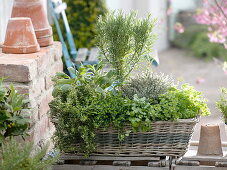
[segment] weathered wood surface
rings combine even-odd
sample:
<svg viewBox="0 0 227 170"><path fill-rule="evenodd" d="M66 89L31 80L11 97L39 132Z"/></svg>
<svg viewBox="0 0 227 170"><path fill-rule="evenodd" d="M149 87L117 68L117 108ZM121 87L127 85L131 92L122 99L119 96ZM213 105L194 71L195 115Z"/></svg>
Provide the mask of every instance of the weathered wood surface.
<svg viewBox="0 0 227 170"><path fill-rule="evenodd" d="M186 153L182 158L182 161L203 161L210 162L208 161L213 162L227 162L227 156L226 158L227 152L227 148L225 147L223 147L223 156L197 156L197 150L198 146L190 146L188 151Z"/></svg>
<svg viewBox="0 0 227 170"><path fill-rule="evenodd" d="M150 168L152 167L139 166L123 167L117 166L101 165L90 166L74 165L55 165L54 167L53 165L53 170L167 170L170 168L166 167L154 167ZM221 169L219 170L223 170L225 169ZM179 169L182 170L184 169ZM193 170L195 170L194 168Z"/></svg>
<svg viewBox="0 0 227 170"><path fill-rule="evenodd" d="M221 167L207 166L195 166L197 167L193 166L174 166L173 165L172 170L227 170L226 167Z"/></svg>
<svg viewBox="0 0 227 170"><path fill-rule="evenodd" d="M98 60L99 52L98 48L91 48L89 56L88 61L97 61Z"/></svg>
<svg viewBox="0 0 227 170"><path fill-rule="evenodd" d="M77 62L81 62L85 61L88 54L88 49L86 48L80 48L78 51L77 58L74 60Z"/></svg>
<svg viewBox="0 0 227 170"><path fill-rule="evenodd" d="M61 159L66 160L103 160L120 161L138 161L142 160L153 161L159 161L160 159L160 157L121 157L105 156L91 156L87 158L86 158L83 156L78 156L74 154L66 154L62 155Z"/></svg>

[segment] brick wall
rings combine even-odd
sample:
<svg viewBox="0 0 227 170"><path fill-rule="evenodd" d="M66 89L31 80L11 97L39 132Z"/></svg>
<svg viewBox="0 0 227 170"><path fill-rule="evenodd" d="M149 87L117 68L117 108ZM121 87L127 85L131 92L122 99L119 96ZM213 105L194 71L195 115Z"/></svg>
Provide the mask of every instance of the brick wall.
<svg viewBox="0 0 227 170"><path fill-rule="evenodd" d="M0 77L6 77L7 79L5 83L6 86L12 83L14 84L17 90L21 93L27 93L30 101L30 106L31 108L30 113L32 121L30 132L31 137L28 137L28 140L33 141L35 145L39 145L46 142L51 136L53 134L54 128L53 124L49 121L48 114L49 108L48 104L52 99L52 93L53 85L51 81L51 77L57 72L61 72L63 70L63 66L61 58L62 54L61 44L59 42L55 42L54 45L45 48L41 48L41 52L30 54L4 54L0 52Z"/></svg>

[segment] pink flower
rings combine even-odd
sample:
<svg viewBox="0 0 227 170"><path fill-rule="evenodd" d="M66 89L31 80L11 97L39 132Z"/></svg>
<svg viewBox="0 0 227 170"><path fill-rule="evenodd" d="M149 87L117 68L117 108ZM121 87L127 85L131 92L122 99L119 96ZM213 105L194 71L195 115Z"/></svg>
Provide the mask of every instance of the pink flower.
<svg viewBox="0 0 227 170"><path fill-rule="evenodd" d="M175 25L174 29L179 33L183 33L185 30L183 25L182 24L177 22Z"/></svg>
<svg viewBox="0 0 227 170"><path fill-rule="evenodd" d="M197 23L207 25L208 27L208 35L210 42L218 43L222 43L222 44L226 43L227 39L227 17L226 19L227 11L227 0L223 0L222 3L219 2L220 7L214 3L210 3L212 2L208 0L203 0L203 8L197 10L197 15L196 13L195 19ZM226 46L225 47L227 50Z"/></svg>
<svg viewBox="0 0 227 170"><path fill-rule="evenodd" d="M168 16L172 14L173 12L172 6L171 8L170 6L167 10L167 14Z"/></svg>
<svg viewBox="0 0 227 170"><path fill-rule="evenodd" d="M201 77L198 77L196 81L197 84L200 84L205 82L205 79Z"/></svg>

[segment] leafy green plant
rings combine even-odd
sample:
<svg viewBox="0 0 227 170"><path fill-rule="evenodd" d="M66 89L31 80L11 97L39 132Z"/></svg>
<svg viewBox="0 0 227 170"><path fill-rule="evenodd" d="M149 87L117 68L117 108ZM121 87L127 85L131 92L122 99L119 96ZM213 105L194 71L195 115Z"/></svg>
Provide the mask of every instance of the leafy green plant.
<svg viewBox="0 0 227 170"><path fill-rule="evenodd" d="M174 80L170 77L163 74L157 74L153 72L149 72L147 71L141 75L134 78L130 78L122 87L123 95L129 98L129 99L133 99L135 94L139 97L137 98L142 98L144 97L149 100L152 99L156 99L160 96L159 95L164 93L167 92L168 88L174 86Z"/></svg>
<svg viewBox="0 0 227 170"><path fill-rule="evenodd" d="M2 83L3 79L0 79L0 144L2 143L4 139L8 137L22 135L26 135L26 132L29 126L30 120L29 122L28 116L30 116L26 114L28 109L27 104L28 104L28 100L26 100L24 95L20 95L15 89L13 85L11 85L8 89L4 87L3 87Z"/></svg>
<svg viewBox="0 0 227 170"><path fill-rule="evenodd" d="M56 157L46 156L47 150L47 146L43 147L42 149L38 150L34 153L32 143L19 144L13 139L4 144L0 149L0 169L3 170L7 170L11 169L14 170L18 169L23 170L44 170L51 169L52 164L56 162L59 157L58 155L54 156Z"/></svg>
<svg viewBox="0 0 227 170"><path fill-rule="evenodd" d="M55 98L50 104L51 111L51 115L53 122L55 122L56 129L55 137L56 145L62 150L75 150L83 152L87 154L95 150L94 140L95 138L95 129L101 126L105 127L111 123L114 116L116 123L118 123L117 118L122 119L124 118L119 115L120 111L125 112L124 101L121 96L117 95L113 95L113 91L108 91L114 80L110 80L113 76L112 72L104 73L101 74L102 64L101 62L99 65L95 66L88 65L80 67L75 73L77 77L72 79L63 73L58 73L54 79L55 85L54 89L53 94ZM70 148L75 141L80 144L80 148ZM55 120L56 118L57 122Z"/></svg>
<svg viewBox="0 0 227 170"><path fill-rule="evenodd" d="M220 90L222 94L223 95L221 95L219 100L216 104L218 108L221 112L224 118L225 123L227 123L227 88L221 88L221 90Z"/></svg>
<svg viewBox="0 0 227 170"><path fill-rule="evenodd" d="M167 120L186 119L193 118L198 116L199 115L203 115L203 116L211 114L207 106L206 101L207 100L202 97L202 93L195 90L193 87L186 84L181 85L181 89L177 89L176 87L172 87L165 93L160 95L158 101L157 105L155 100L155 102L152 106L156 114L156 120Z"/></svg>
<svg viewBox="0 0 227 170"><path fill-rule="evenodd" d="M104 0L65 0L63 1L67 3L67 10L66 8L67 18L73 35L77 48L89 48L94 47L95 43L95 39L96 31L95 29L99 14L100 15L104 15L107 11L106 7L105 2ZM55 26L54 28L54 37L57 41L59 39L57 33ZM64 29L63 23L64 22L60 21L61 28ZM64 33L64 37L66 38L66 36Z"/></svg>
<svg viewBox="0 0 227 170"><path fill-rule="evenodd" d="M129 120L134 130L139 130L146 131L150 129L152 121L164 120L166 121L170 120L185 119L194 118L200 115L209 115L210 113L206 103L206 99L201 96L201 92L196 91L190 85L185 84L183 84L180 90L173 86L167 89L167 92L163 94L160 94L157 98L148 100L144 97L140 99L135 93L133 101L131 101L131 111L128 112L128 116L127 120Z"/></svg>
<svg viewBox="0 0 227 170"><path fill-rule="evenodd" d="M97 45L103 55L107 61L112 67L114 71L117 76L117 80L121 83L126 79L134 68L140 61L146 57L149 61L152 60L150 54L155 38L154 33L153 35L153 30L156 20L152 19L150 15L144 19L138 19L136 13L132 12L128 15L124 14L121 10L117 12L113 12L108 14L104 17L100 17L97 24Z"/></svg>
<svg viewBox="0 0 227 170"><path fill-rule="evenodd" d="M120 142L131 132L125 130L125 125L131 125L133 131L148 131L151 127L151 122L159 120L170 120L194 118L200 114L205 115L210 114L204 99L200 93L187 85L183 85L181 89L178 89L170 78L149 73L140 78L128 79L129 74L142 58L146 56L149 60L149 53L154 40L154 36L152 32L155 21L149 17L145 19L137 19L136 14L132 13L125 15L121 12L108 14L106 17L100 19L97 26L98 34L97 38L99 47L108 61L107 64L111 64L112 70L105 72L103 70L103 63L94 66L88 65L83 65L77 70L70 68L71 71L75 73L76 77L72 78L63 73L57 73L53 80L54 82L54 88L53 93L54 99L50 104L51 109L50 114L53 122L56 128L54 139L57 147L66 152L84 153L86 156L95 151L96 130L110 127L118 131L118 138Z"/></svg>

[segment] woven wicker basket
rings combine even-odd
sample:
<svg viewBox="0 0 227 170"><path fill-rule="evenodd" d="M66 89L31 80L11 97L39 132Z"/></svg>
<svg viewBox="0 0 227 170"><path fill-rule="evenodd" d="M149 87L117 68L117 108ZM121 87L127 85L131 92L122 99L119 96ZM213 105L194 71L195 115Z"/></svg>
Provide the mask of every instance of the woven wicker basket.
<svg viewBox="0 0 227 170"><path fill-rule="evenodd" d="M150 132L145 132L131 133L123 142L119 142L118 138L118 134L116 130L111 129L105 130L101 130L97 131L96 137L97 151L91 155L114 156L170 156L179 157L184 155L187 150L189 142L191 138L195 126L198 121L198 118L194 119L187 119L183 120L183 119L176 121L159 121L152 123L152 128ZM125 131L126 130L130 130L130 127L126 127Z"/></svg>

